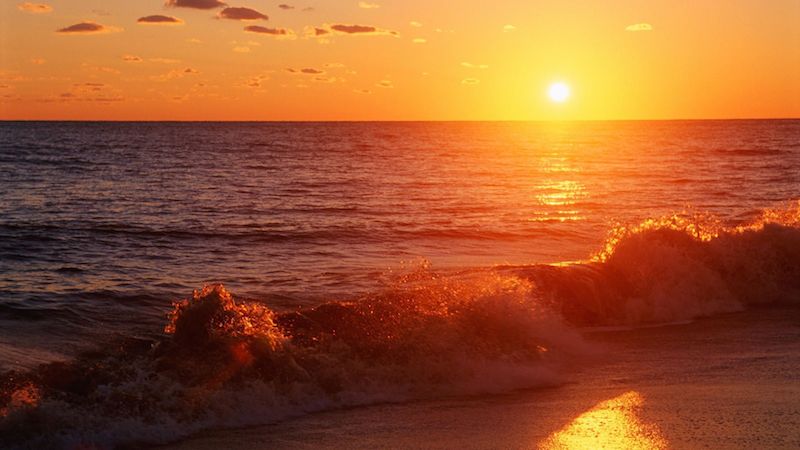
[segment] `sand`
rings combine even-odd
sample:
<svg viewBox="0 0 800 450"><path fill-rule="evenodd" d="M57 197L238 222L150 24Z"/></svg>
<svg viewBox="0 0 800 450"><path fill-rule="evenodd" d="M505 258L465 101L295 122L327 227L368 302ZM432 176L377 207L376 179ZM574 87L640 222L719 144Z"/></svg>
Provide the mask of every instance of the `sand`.
<svg viewBox="0 0 800 450"><path fill-rule="evenodd" d="M800 449L800 309L792 307L749 310L690 323L641 329L593 332L585 336L604 350L597 360L572 369L561 386L480 397L452 398L402 404L388 404L319 413L272 425L243 429L210 431L162 448L173 450L182 449L427 448L626 448L722 449L745 448Z"/></svg>

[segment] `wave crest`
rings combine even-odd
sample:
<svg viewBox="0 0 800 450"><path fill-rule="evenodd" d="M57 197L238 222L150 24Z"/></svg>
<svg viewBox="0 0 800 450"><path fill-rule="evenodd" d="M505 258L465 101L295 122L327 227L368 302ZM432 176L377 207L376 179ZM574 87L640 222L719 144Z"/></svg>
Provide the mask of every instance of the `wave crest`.
<svg viewBox="0 0 800 450"><path fill-rule="evenodd" d="M631 326L676 321L743 309L748 305L800 301L800 201L785 208L765 211L756 221L736 226L724 226L720 221L709 216L675 216L648 220L634 226L614 228L603 250L590 262L557 267L535 266L515 272L534 281L549 304L571 323L584 326L627 325Z"/></svg>

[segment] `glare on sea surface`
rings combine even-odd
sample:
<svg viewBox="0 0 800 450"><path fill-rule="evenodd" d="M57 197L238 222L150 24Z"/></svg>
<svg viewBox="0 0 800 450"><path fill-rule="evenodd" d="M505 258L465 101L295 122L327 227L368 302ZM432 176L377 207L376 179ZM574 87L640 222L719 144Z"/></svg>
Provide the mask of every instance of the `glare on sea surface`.
<svg viewBox="0 0 800 450"><path fill-rule="evenodd" d="M624 449L628 450L663 449L668 447L667 442L656 425L642 421L638 413L644 402L644 397L636 391L631 391L602 402L575 418L563 428L553 433L537 446L543 450L568 449L576 450L587 449Z"/></svg>
<svg viewBox="0 0 800 450"><path fill-rule="evenodd" d="M559 103L565 102L570 96L571 91L569 86L563 82L558 82L551 84L548 90L548 95L552 101Z"/></svg>

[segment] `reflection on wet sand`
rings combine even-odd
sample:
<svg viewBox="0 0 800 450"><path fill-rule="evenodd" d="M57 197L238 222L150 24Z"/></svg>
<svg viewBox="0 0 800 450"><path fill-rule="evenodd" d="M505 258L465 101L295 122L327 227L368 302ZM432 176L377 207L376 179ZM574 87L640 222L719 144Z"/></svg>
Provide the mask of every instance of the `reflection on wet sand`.
<svg viewBox="0 0 800 450"><path fill-rule="evenodd" d="M631 391L614 398L602 402L574 419L562 429L555 432L539 444L538 448L544 450L567 449L625 449L630 450L643 449L667 449L667 443L657 425L650 423L643 422L639 416L638 412L644 402L644 397L636 391Z"/></svg>

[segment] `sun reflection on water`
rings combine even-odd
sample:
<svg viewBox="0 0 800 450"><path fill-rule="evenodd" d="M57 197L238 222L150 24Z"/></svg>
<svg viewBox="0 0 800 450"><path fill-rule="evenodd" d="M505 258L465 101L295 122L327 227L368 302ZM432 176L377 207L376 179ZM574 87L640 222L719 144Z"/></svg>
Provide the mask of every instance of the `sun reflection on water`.
<svg viewBox="0 0 800 450"><path fill-rule="evenodd" d="M566 157L558 153L553 153L539 159L540 171L551 174L551 177L541 181L536 186L536 199L542 210L534 212L532 217L527 220L531 222L555 222L578 221L585 219L581 211L577 208L578 202L587 196L586 187L580 182L572 178L576 173L580 172L578 168L572 165ZM571 173L571 177L563 177Z"/></svg>
<svg viewBox="0 0 800 450"><path fill-rule="evenodd" d="M628 450L647 449L664 449L668 447L667 443L660 430L655 424L644 422L639 416L638 411L644 403L644 397L636 391L631 391L617 397L604 401L572 420L568 425L552 434L537 446L543 450L568 449L624 449Z"/></svg>

